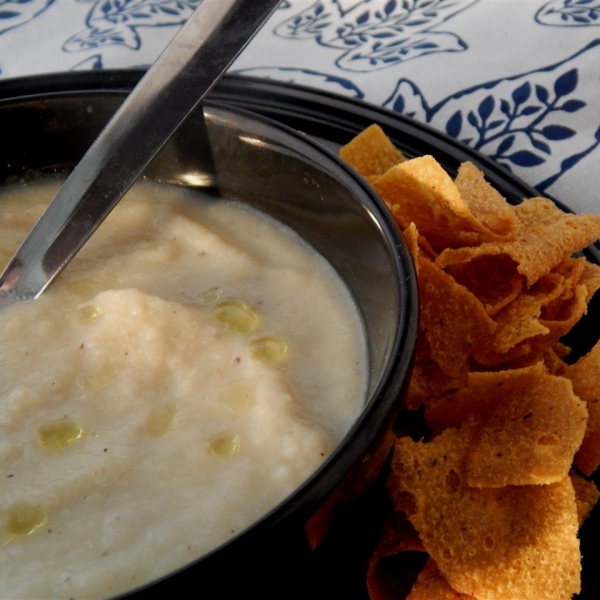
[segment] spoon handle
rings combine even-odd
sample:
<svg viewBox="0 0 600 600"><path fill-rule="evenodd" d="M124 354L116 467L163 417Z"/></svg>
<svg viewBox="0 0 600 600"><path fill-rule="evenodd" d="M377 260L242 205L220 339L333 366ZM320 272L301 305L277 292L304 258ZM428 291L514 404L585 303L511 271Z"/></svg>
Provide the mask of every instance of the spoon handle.
<svg viewBox="0 0 600 600"><path fill-rule="evenodd" d="M36 299L63 269L109 213L184 119L209 91L278 5L280 0L203 0L118 110L70 175L0 277L0 308L21 300Z"/></svg>

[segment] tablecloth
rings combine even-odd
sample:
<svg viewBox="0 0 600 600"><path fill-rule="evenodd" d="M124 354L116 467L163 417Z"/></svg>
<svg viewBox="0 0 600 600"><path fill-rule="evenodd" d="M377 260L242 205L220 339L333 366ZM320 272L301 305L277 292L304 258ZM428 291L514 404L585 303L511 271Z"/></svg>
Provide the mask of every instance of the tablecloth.
<svg viewBox="0 0 600 600"><path fill-rule="evenodd" d="M230 72L300 84L359 99L408 115L478 149L539 190L540 195L555 197L577 212L600 212L600 0L283 0L268 22L232 66ZM141 67L151 64L201 0L0 0L0 78L64 71Z"/></svg>

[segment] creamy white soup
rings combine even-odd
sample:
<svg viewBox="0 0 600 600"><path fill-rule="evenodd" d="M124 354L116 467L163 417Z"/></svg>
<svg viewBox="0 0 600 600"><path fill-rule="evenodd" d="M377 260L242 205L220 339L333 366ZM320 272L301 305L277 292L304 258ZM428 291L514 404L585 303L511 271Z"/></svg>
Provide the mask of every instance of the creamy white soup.
<svg viewBox="0 0 600 600"><path fill-rule="evenodd" d="M172 187L138 183L122 201L50 289L40 299L0 310L0 492L0 598L106 598L136 587L192 561L247 527L288 495L320 465L350 427L363 406L367 381L365 344L360 320L350 295L332 268L290 230L235 202L208 200ZM58 187L56 183L17 185L0 197L0 263L6 263Z"/></svg>

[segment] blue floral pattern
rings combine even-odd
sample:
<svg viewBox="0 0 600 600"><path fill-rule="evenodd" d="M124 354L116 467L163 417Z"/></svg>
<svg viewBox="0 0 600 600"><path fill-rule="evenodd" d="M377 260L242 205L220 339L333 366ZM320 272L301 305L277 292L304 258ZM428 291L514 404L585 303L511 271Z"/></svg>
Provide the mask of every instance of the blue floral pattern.
<svg viewBox="0 0 600 600"><path fill-rule="evenodd" d="M552 0L544 5L537 13L535 18L538 23L545 25L569 27L600 26L600 0Z"/></svg>
<svg viewBox="0 0 600 600"><path fill-rule="evenodd" d="M182 25L202 0L101 0L95 2L86 20L86 29L70 37L63 45L63 49L68 52L102 47L108 45L121 45L134 49L139 49L141 45L141 39L137 30L141 27L151 27L175 25ZM79 0L84 2L90 0Z"/></svg>
<svg viewBox="0 0 600 600"><path fill-rule="evenodd" d="M94 54L87 58L72 66L70 70L75 71L99 70L103 69L103 59L102 54Z"/></svg>
<svg viewBox="0 0 600 600"><path fill-rule="evenodd" d="M385 105L397 111L414 116L445 130L447 134L483 152L510 170L525 169L530 173L528 178L542 192L563 173L596 148L600 142L600 116L595 105L582 97L578 69L572 65L580 55L587 52L595 54L592 59L597 65L600 60L600 40L597 40L572 57L555 65L518 76L485 83L451 96L430 108L415 83L401 79ZM569 125L575 112L595 125L589 130L575 130Z"/></svg>
<svg viewBox="0 0 600 600"><path fill-rule="evenodd" d="M479 0L388 0L384 3L354 2L350 5L339 0L319 0L310 7L285 20L275 30L276 35L297 40L313 38L321 45L341 51L336 63L341 70L356 71L370 71L384 68L432 53L465 51L467 45L461 38L453 33L438 31L433 29Z"/></svg>
<svg viewBox="0 0 600 600"><path fill-rule="evenodd" d="M55 0L0 0L0 34L24 24L33 19L48 8Z"/></svg>
<svg viewBox="0 0 600 600"><path fill-rule="evenodd" d="M422 121L485 153L542 191L562 199L566 191L575 209L600 211L597 191L600 187L600 83L597 77L600 60L600 0L530 0L526 2L485 2L477 0L281 0L279 9L232 68L233 72L298 84L380 105ZM148 67L202 0L0 0L0 77L58 71Z"/></svg>

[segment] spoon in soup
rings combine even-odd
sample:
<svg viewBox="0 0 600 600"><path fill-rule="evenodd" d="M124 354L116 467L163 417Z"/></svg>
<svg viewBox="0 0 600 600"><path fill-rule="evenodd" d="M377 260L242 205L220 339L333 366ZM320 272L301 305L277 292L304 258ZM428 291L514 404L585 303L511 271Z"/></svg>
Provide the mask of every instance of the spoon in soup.
<svg viewBox="0 0 600 600"><path fill-rule="evenodd" d="M77 165L0 276L0 309L19 301L36 299L44 291L69 262L118 202L190 112L197 106L276 8L281 0L202 0L185 24L133 90Z"/></svg>

